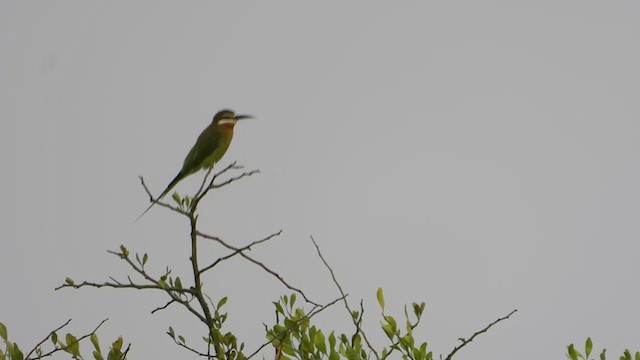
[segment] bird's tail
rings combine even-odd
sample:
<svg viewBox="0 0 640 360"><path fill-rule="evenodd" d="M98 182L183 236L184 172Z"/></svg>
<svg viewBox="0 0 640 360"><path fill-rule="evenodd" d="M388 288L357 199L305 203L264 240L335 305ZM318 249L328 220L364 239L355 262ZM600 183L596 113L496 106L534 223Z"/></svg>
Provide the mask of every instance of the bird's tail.
<svg viewBox="0 0 640 360"><path fill-rule="evenodd" d="M135 223L136 222L141 218L159 201L180 181L184 178L184 176L181 171L169 184L163 192L154 200L152 200L152 202L146 210L140 215L138 217L134 222Z"/></svg>

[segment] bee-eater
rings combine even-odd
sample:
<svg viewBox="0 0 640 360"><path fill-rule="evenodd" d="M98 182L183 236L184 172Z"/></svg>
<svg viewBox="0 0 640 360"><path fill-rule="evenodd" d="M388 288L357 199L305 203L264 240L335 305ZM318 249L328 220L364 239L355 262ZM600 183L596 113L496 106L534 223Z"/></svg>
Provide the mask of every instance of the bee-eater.
<svg viewBox="0 0 640 360"><path fill-rule="evenodd" d="M233 137L235 124L241 119L254 118L249 115L237 115L231 110L225 109L220 111L214 116L211 124L202 132L184 160L182 168L179 172L166 188L136 220L137 221L145 214L174 187L182 180L188 176L203 169L209 169L219 162L229 147Z"/></svg>

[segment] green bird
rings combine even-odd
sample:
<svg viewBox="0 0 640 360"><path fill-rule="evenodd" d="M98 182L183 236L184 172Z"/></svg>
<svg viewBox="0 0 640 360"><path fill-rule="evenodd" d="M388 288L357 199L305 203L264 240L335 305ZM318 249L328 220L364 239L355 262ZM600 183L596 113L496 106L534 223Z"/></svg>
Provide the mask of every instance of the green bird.
<svg viewBox="0 0 640 360"><path fill-rule="evenodd" d="M237 115L231 110L227 109L223 109L214 116L211 124L202 132L184 160L182 168L179 172L166 188L136 220L137 221L143 216L174 187L183 179L203 169L210 169L223 157L230 145L233 137L235 124L240 120L244 119L253 118L253 116L247 115Z"/></svg>

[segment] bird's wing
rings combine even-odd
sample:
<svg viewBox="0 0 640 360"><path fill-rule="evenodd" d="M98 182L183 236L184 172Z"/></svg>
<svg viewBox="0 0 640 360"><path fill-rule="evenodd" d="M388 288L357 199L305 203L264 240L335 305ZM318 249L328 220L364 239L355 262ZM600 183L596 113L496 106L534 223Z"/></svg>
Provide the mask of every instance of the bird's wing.
<svg viewBox="0 0 640 360"><path fill-rule="evenodd" d="M213 130L213 128L209 127L202 132L194 145L189 152L184 161L182 169L180 173L186 176L195 172L196 172L206 165L204 163L207 158L211 156L219 145L220 139L221 137L219 133Z"/></svg>

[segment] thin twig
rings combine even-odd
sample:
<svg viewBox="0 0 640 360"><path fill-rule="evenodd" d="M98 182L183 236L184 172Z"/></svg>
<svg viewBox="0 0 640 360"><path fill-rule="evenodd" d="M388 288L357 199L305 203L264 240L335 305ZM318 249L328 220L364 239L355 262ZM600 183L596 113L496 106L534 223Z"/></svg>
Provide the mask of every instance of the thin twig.
<svg viewBox="0 0 640 360"><path fill-rule="evenodd" d="M199 188L193 197L195 198L198 197L204 188L207 182L207 180L213 169L213 167L209 167L207 171Z"/></svg>
<svg viewBox="0 0 640 360"><path fill-rule="evenodd" d="M260 169L256 169L248 172L245 172L237 176L231 178L221 183L215 184L212 182L210 186L211 189L221 188L230 184L245 177L260 173Z"/></svg>
<svg viewBox="0 0 640 360"><path fill-rule="evenodd" d="M173 211L181 214L185 216L188 216L188 212L185 211L179 208L163 202L158 199L155 198L147 186L142 176L138 176L144 189L150 199L150 202L155 203L155 205L159 205L159 206L167 208Z"/></svg>
<svg viewBox="0 0 640 360"><path fill-rule="evenodd" d="M108 319L103 319L96 327L92 332L86 334L79 338L77 338L75 342L67 343L65 347L56 348L49 352L31 359L36 360L46 357L50 356L56 352L65 350L78 343L95 333ZM66 324L55 330L54 332L58 330L67 325L71 321L69 320ZM28 360L31 352L26 356ZM51 336L51 332L45 340ZM40 343L41 345L44 341Z"/></svg>
<svg viewBox="0 0 640 360"><path fill-rule="evenodd" d="M73 320L69 319L64 324L53 330L42 340L37 344L34 347L27 355L26 358L29 359L32 353L38 349L43 343L47 341L52 334L67 326L67 325Z"/></svg>
<svg viewBox="0 0 640 360"><path fill-rule="evenodd" d="M165 304L165 305L158 307L150 312L153 314L158 311L166 309L169 306L176 301L173 299L172 299Z"/></svg>
<svg viewBox="0 0 640 360"><path fill-rule="evenodd" d="M517 308L504 317L498 319L491 323L483 329L475 333L468 339L461 339L462 343L454 348L450 354L444 360L451 360L454 354L466 345L473 341L475 337L488 331L491 327L500 322L510 318L513 314L517 312Z"/></svg>
<svg viewBox="0 0 640 360"><path fill-rule="evenodd" d="M353 316L353 312L350 307L346 298L345 293L342 288L337 279L333 270L323 256L318 245L312 235L311 240L316 248L318 255L331 274L334 283L337 287L340 293L343 297L343 301L351 319L356 327L356 333L361 333L366 343L369 348L373 353L375 355L376 359L380 359L379 355L373 347L367 337L361 326L362 318L360 321L356 320Z"/></svg>
<svg viewBox="0 0 640 360"><path fill-rule="evenodd" d="M233 252L223 257L218 258L218 259L208 266L200 270L200 273L203 273L219 264L221 262L233 257L246 250L251 250L252 246L260 244L280 235L281 235L282 231L283 230L279 230L279 231L268 236L264 238L253 242L241 248L239 248Z"/></svg>
<svg viewBox="0 0 640 360"><path fill-rule="evenodd" d="M316 306L322 306L317 303L311 300L305 295L303 291L287 283L285 279L280 275L262 263L245 254L244 252L240 251L240 249L228 244L221 239L217 237L205 234L198 231L197 235L203 238L215 241L227 248L235 251L239 253L244 258L260 267L267 272L276 278L285 286L289 289L298 293L309 303Z"/></svg>

